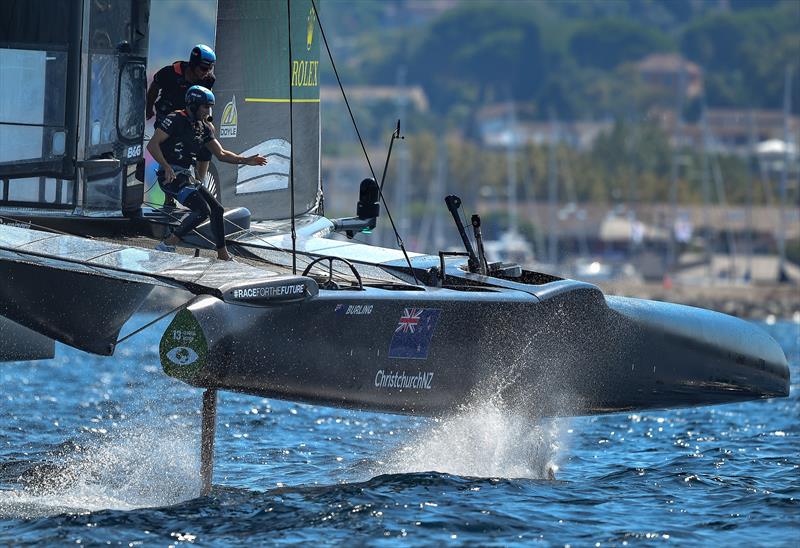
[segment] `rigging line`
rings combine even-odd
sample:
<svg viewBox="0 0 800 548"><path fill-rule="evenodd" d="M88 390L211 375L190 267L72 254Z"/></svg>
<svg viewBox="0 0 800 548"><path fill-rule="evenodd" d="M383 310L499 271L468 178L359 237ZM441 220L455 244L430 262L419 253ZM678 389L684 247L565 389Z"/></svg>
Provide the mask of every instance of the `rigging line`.
<svg viewBox="0 0 800 548"><path fill-rule="evenodd" d="M370 170L373 180L377 181L376 175L371 163L352 110L347 97L332 55L316 5L315 0L311 0L312 7L330 60L346 106ZM381 188L379 186L379 194L396 239L398 245L402 251L416 284L420 285L413 267L404 245L403 241L397 229ZM391 139L394 139L394 131Z"/></svg>
<svg viewBox="0 0 800 548"><path fill-rule="evenodd" d="M267 246L267 251L276 251L282 253L287 253L288 251L270 242L251 229L243 227L239 225L231 220L226 219L226 222L241 230L246 232L255 239L258 240ZM226 243L229 242L233 245L237 245L241 247L255 247L259 249L254 243L248 242L244 242L232 239L226 239ZM278 266L284 266L284 265L270 261L257 255L258 259L268 264L272 264ZM324 256L324 254L315 255L309 252L310 257L306 258L308 262L312 261L311 257ZM344 277L347 271L336 271ZM296 252L292 251L294 255Z"/></svg>
<svg viewBox="0 0 800 548"><path fill-rule="evenodd" d="M151 191L159 182L157 178L156 179L148 188L146 188L143 192L144 196L145 195ZM152 170L157 173L158 169L151 165ZM145 136L145 140L148 141L151 139L146 135ZM145 180L146 178L146 169L145 171ZM160 168L160 164L155 164L158 165ZM143 184L146 181L142 181ZM144 160L144 156L142 159ZM163 193L163 188L162 191Z"/></svg>
<svg viewBox="0 0 800 548"><path fill-rule="evenodd" d="M396 138L400 138L400 119L398 119L396 128L392 135L390 139L389 147L383 170L382 176L379 188L381 195L383 190L387 173L388 173L388 167L391 156L394 141Z"/></svg>
<svg viewBox="0 0 800 548"><path fill-rule="evenodd" d="M145 195L151 191L157 184L158 186L158 181L157 179L152 183L151 183L149 187L148 187L143 191L143 195ZM142 181L143 183L145 182L143 181ZM158 170L153 170L156 171ZM146 174L145 177L146 179ZM163 188L162 191L163 193Z"/></svg>
<svg viewBox="0 0 800 548"><path fill-rule="evenodd" d="M412 276L416 284L420 285L405 248L404 243L395 225L394 221L383 193L383 189L393 146L394 140L404 138L400 136L400 120L398 119L396 128L393 132L391 136L386 160L379 189L379 195L386 211L389 220L395 235L397 243L405 258Z"/></svg>
<svg viewBox="0 0 800 548"><path fill-rule="evenodd" d="M332 55L316 5L315 0L311 0L312 5L322 37L338 83L345 103L352 122L360 143L363 152L371 173L376 180L375 173L368 155L364 142L362 138L352 110L350 106L349 101L345 92L334 61Z"/></svg>
<svg viewBox="0 0 800 548"><path fill-rule="evenodd" d="M59 237L59 235L49 235L45 236L19 244L16 249L21 249L28 245L35 244L48 241L55 238Z"/></svg>
<svg viewBox="0 0 800 548"><path fill-rule="evenodd" d="M189 301L185 302L144 325L123 337L115 342L115 347L120 345L123 342L137 334L145 329L169 315L180 310L188 305Z"/></svg>
<svg viewBox="0 0 800 548"><path fill-rule="evenodd" d="M61 235L72 236L76 235L67 232L30 222L26 223L31 227L35 227L35 228ZM14 223L26 224L25 222L15 218L2 215L0 215L0 220L5 220L10 221ZM92 237L87 235L85 236L77 236L93 240L96 239Z"/></svg>
<svg viewBox="0 0 800 548"><path fill-rule="evenodd" d="M246 232L265 245L269 251L274 251L282 253L288 253L288 251L270 242L264 237L248 228L244 227L229 219L225 219L226 222L242 231ZM226 243L230 243L242 247L253 247L254 243L244 242L226 238ZM160 211L166 215L175 219L177 217L164 209L160 209L157 204L146 201L142 204L154 206ZM283 267L285 265L273 262L260 256L256 255L257 259L252 259L271 265ZM344 279L348 279L348 271L343 269L341 270L334 268L335 272ZM362 276L362 279L371 279L380 281L381 279ZM212 243L194 230L196 234L210 243ZM306 257L306 264L312 260L311 257ZM355 239L361 243L369 245L367 242ZM315 254L309 254L316 259Z"/></svg>
<svg viewBox="0 0 800 548"><path fill-rule="evenodd" d="M282 248L270 242L251 229L245 228L226 218L226 222L241 230L246 232L256 240L260 241L267 246L266 251L272 251L282 253L288 253L288 250ZM254 242L242 241L231 239L226 239L226 242L246 248L253 247L260 249ZM301 251L300 259L306 261L305 265L318 257L329 256L322 253L315 254L310 252L304 255ZM257 259L251 259L260 261L266 264L284 267L286 265L272 261L256 254ZM345 279L349 279L349 270L342 268L341 270L334 268L335 272ZM364 275L360 273L364 280L384 281L381 279ZM371 245L367 242L354 237L352 239L364 245ZM317 268L324 270L322 266Z"/></svg>
<svg viewBox="0 0 800 548"><path fill-rule="evenodd" d="M291 7L291 0L286 0L287 8L288 34L288 48L289 90L289 132L291 146L289 184L290 182L290 202L291 224L292 254L292 271L293 275L297 275L296 260L296 243L295 208L294 177L294 158L295 144L293 140L293 102L292 59Z"/></svg>
<svg viewBox="0 0 800 548"><path fill-rule="evenodd" d="M79 236L54 229L49 229L48 227L40 226L46 230L51 230L57 235L53 236L43 237L38 239L26 242L14 248L7 249L10 251L14 251L18 254L22 253L31 254L31 250L22 249L26 246L35 243L44 242L63 235L73 237L85 238L94 241L104 241L102 240L98 240L90 236ZM85 265L98 274L103 274L102 270L99 269L104 267L101 265L96 265L86 262ZM85 260L87 261L91 261L115 251L121 251L117 249L96 256ZM54 257L36 252L32 252L37 256L48 258L52 258ZM2 216L0 216L0 219L7 219L14 220L14 219ZM63 258L56 256L57 260L63 260ZM29 224L32 226L39 226L32 223Z"/></svg>
<svg viewBox="0 0 800 548"><path fill-rule="evenodd" d="M121 249L114 249L100 254L90 258L84 259L86 265L95 268L109 268L105 265L95 265L89 261L94 261L102 257L118 252L122 252L128 249L124 247ZM192 283L198 283L209 271L215 263L213 262L207 266L200 274L190 282ZM132 271L134 273L140 275L147 276L149 273L144 273ZM158 273L159 277L162 274Z"/></svg>

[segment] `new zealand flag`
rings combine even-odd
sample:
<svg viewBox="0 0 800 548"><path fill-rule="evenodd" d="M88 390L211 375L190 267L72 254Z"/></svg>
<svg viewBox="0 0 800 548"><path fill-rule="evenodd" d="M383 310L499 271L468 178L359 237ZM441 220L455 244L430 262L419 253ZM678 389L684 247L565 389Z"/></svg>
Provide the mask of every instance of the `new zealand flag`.
<svg viewBox="0 0 800 548"><path fill-rule="evenodd" d="M434 330L441 314L441 309L415 308L405 308L400 318L391 342L388 355L390 358L423 359L427 357Z"/></svg>

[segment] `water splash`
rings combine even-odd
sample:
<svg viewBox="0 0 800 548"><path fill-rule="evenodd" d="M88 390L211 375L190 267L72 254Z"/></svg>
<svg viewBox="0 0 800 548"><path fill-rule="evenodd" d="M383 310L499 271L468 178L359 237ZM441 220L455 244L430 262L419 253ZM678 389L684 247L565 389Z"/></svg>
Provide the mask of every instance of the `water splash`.
<svg viewBox="0 0 800 548"><path fill-rule="evenodd" d="M543 419L538 421L512 412L496 402L486 402L471 406L454 416L433 421L430 426L417 434L408 442L394 449L380 470L372 470L376 473L405 473L434 471L462 476L545 479L553 479L558 468L558 456L563 453L562 420Z"/></svg>
<svg viewBox="0 0 800 548"><path fill-rule="evenodd" d="M183 426L167 425L161 428L130 424L106 438L83 446L77 446L68 454L64 455L56 462L37 466L19 478L23 486L18 489L0 491L0 516L30 517L110 509L121 510L172 505L198 496L200 489L197 431Z"/></svg>

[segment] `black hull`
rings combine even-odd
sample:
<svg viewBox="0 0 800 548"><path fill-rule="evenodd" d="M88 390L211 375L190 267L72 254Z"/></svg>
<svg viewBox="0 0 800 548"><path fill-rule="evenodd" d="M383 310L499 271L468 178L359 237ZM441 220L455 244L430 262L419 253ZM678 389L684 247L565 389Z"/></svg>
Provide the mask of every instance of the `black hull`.
<svg viewBox="0 0 800 548"><path fill-rule="evenodd" d="M320 291L318 296L302 303L265 308L237 305L202 296L174 321L162 340L161 353L166 372L199 387L212 387L264 396L342 407L406 414L441 415L478 400L494 399L532 416L576 415L723 403L787 395L789 383L788 365L779 345L758 328L737 318L684 306L604 296L596 287L579 282L563 281L541 286L537 294L511 290L479 292L432 289L421 291ZM397 357L395 336L408 309L434 311L437 317L427 348L411 357ZM182 365L168 356L169 352L184 345L195 353ZM176 342L172 335L176 331L193 339Z"/></svg>
<svg viewBox="0 0 800 548"><path fill-rule="evenodd" d="M514 278L479 276L448 264L443 281L431 268L438 262L433 257L415 256L412 263L425 286L405 284L409 272L390 257L387 262L357 264L369 286L336 271L337 284L329 285L327 268L313 277L296 275L276 261L267 268L137 248L11 227L0 227L0 270L6 283L0 289L0 314L47 337L105 356L113 352L121 327L156 284L183 289L199 295L176 316L161 341L161 361L167 373L196 386L337 406L397 413L441 415L477 400L495 399L532 416L593 414L629 410L712 404L788 395L789 368L780 346L756 326L730 316L679 305L606 296L594 285L528 272ZM341 253L360 254L363 247L309 237L303 247L329 245ZM372 249L374 256L387 255L386 250ZM272 256L282 257L280 249L272 249Z"/></svg>

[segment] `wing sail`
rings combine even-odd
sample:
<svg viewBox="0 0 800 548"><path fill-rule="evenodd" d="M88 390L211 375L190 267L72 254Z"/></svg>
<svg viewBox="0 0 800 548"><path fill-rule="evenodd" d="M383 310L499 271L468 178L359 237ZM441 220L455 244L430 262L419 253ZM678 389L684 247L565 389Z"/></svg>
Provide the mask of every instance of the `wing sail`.
<svg viewBox="0 0 800 548"><path fill-rule="evenodd" d="M221 62L215 67L216 83L214 90L217 107L223 112L218 124L219 139L225 148L244 155L264 154L270 162L265 166L238 166L215 162L221 184L222 200L226 207L242 206L249 209L254 220L285 219L291 216L289 180L291 156L293 158L295 215L317 210L321 198L320 175L320 90L318 74L321 38L311 0L292 0L291 5L291 69L290 73L287 3L283 0L228 0L218 5L215 50ZM290 105L290 76L291 80L291 110Z"/></svg>

